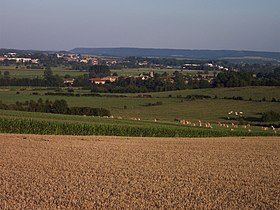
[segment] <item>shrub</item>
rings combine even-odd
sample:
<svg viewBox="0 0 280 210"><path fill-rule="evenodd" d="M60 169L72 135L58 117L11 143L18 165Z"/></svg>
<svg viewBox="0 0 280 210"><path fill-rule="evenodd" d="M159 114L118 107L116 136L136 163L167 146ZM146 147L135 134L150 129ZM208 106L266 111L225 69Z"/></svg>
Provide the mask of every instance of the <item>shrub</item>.
<svg viewBox="0 0 280 210"><path fill-rule="evenodd" d="M207 95L187 95L185 98L185 99L190 100L201 99L199 100L206 99L211 99L211 96Z"/></svg>
<svg viewBox="0 0 280 210"><path fill-rule="evenodd" d="M152 103L148 103L144 106L158 106L163 105L163 102L159 101L158 102Z"/></svg>
<svg viewBox="0 0 280 210"><path fill-rule="evenodd" d="M237 100L244 100L244 98L240 96L235 96L231 97L224 97L224 99L228 99Z"/></svg>
<svg viewBox="0 0 280 210"><path fill-rule="evenodd" d="M270 112L266 112L262 113L262 122L271 122L280 121L280 113L279 113L272 111L268 111Z"/></svg>

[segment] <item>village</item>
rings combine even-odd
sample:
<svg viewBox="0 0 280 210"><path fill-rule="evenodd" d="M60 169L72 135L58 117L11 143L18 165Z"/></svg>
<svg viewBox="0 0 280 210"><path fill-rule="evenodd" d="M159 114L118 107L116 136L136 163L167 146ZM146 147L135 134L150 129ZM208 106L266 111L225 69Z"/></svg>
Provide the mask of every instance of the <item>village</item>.
<svg viewBox="0 0 280 210"><path fill-rule="evenodd" d="M211 84L218 72L223 71L228 71L228 68L213 62L202 62L200 61L196 63L193 61L189 63L184 63L171 60L173 62L165 63L161 59L128 57L128 58L123 57L101 56L64 53L43 53L39 54L37 53L7 52L0 54L0 61L1 65L15 65L19 71L25 68L30 69L43 69L52 64L47 64L48 60L57 60L58 65L65 65L72 69L71 65L77 66L77 70L82 66L96 66L103 65L107 66L111 69L135 69L137 74L122 75L116 71L110 75L89 77L89 83L97 85L104 85L107 83L113 83L121 79L131 78L143 80L148 80L155 77L157 75L162 74L162 80L174 83L174 74L169 75L164 73L164 69L168 72L179 72L185 75L185 84L187 84L191 81L206 81ZM68 86L72 86L77 78L66 77L68 78L63 78L63 83ZM145 69L145 72L140 70Z"/></svg>

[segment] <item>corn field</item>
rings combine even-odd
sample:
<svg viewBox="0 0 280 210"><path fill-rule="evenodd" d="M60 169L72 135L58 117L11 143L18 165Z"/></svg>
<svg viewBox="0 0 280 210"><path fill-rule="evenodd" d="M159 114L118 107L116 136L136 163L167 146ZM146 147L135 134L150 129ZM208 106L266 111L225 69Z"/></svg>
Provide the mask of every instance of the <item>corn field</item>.
<svg viewBox="0 0 280 210"><path fill-rule="evenodd" d="M182 127L174 128L176 127L162 127L158 125L152 126L145 126L121 125L121 126L113 124L111 125L104 124L82 123L67 122L49 121L26 119L14 119L2 118L0 121L0 133L34 134L53 135L79 135L84 136L89 135L112 136L123 136L146 137L214 137L237 136L271 136L271 133L258 132L254 132L236 131L232 132L228 131L214 130L194 128Z"/></svg>

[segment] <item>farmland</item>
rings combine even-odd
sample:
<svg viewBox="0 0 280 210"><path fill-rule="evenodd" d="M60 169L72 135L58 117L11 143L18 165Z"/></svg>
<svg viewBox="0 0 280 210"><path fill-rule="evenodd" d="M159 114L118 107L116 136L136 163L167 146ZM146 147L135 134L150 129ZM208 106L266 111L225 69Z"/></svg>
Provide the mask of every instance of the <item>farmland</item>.
<svg viewBox="0 0 280 210"><path fill-rule="evenodd" d="M250 126L245 128L241 126L237 128L227 123L227 127L221 127L218 125L212 125L211 129L203 126L187 126L168 122L154 123L147 121L141 122L129 120L109 120L107 119L103 121L98 119L84 121L80 119L82 121L73 121L75 118L70 121L63 118L65 116L58 116L54 119L50 119L48 118L43 120L39 118L25 119L22 117L4 117L0 119L0 133L9 133L55 135L78 135L89 136L93 135L112 136L123 136L158 137L214 137L237 136L276 136L280 134L275 128L275 130L269 129L265 131L256 126Z"/></svg>
<svg viewBox="0 0 280 210"><path fill-rule="evenodd" d="M279 138L273 137L259 138L255 137L215 138L202 139L162 138L95 137L52 136L0 134L0 209L31 209L35 208L50 209L64 208L71 209L90 209L94 208L111 209L141 209L145 208L184 209L280 209L280 183L278 178L280 175Z"/></svg>
<svg viewBox="0 0 280 210"><path fill-rule="evenodd" d="M54 60L45 65L19 67L13 66L0 66L2 87L0 89L0 209L142 209L146 208L157 209L280 209L279 159L280 115L280 92L277 81L269 73L259 77L236 71L220 75L219 82L210 84L215 68L202 72L198 70L187 70L183 67L170 78L165 75L158 80L151 78L132 78L140 73L149 74L151 68L127 68L110 70L104 66L85 66L81 64L53 67ZM126 78L119 79L122 86L115 86L107 81L105 85L90 85L87 77L78 77L90 72L96 78L115 73ZM161 67L153 71L160 74L167 72L170 76L178 67ZM63 78L76 77L75 84L63 84ZM44 69L30 69L39 67L49 69L44 74ZM177 90L178 91L151 92L151 91ZM103 108L102 115L96 111ZM214 64L219 69L224 67Z"/></svg>
<svg viewBox="0 0 280 210"><path fill-rule="evenodd" d="M126 97L117 97L119 94L100 94L104 97L88 97L46 96L45 92L54 92L54 89L49 90L45 88L28 88L10 87L0 89L0 99L3 103L10 104L20 101L23 102L27 100L38 100L39 98L52 100L59 99L64 99L68 102L69 106L77 106L102 107L110 110L112 115L128 119L133 118L140 118L143 120L153 120L156 118L165 121L174 121L174 119L180 119L218 121L224 120L229 111L243 111L246 117L258 118L262 112L273 110L280 113L280 104L271 102L272 98L280 99L280 89L277 87L257 87L210 89L193 89L178 91L154 93L145 94L151 96L150 98L142 97L138 97L139 94L120 94ZM184 100L187 95L201 95L210 96L212 99L194 100ZM77 89L73 92L76 94L91 93L87 90L81 90ZM245 100L234 100L224 99L224 97L232 97L239 96ZM145 105L155 103L159 101L163 104L159 106L147 106ZM58 92L68 92L62 89ZM261 100L266 97L266 101ZM214 99L215 95L218 98ZM253 100L249 101L250 97Z"/></svg>
<svg viewBox="0 0 280 210"><path fill-rule="evenodd" d="M111 70L112 73L116 73L121 76L132 76L130 75L136 76L142 73L146 73L146 74L152 71L156 72L154 73L162 74L165 72L169 74L175 73L174 72L178 69L172 69L161 68L163 69L157 68L137 68L139 69L131 68L123 68L121 69ZM192 75L196 74L202 71L196 70L177 70L184 74L188 74ZM212 76L213 73L214 72L210 72Z"/></svg>
<svg viewBox="0 0 280 210"><path fill-rule="evenodd" d="M43 77L44 69L36 69L16 68L15 64L10 66L0 66L0 70L3 74L4 71L9 71L11 77L20 78L41 78ZM136 76L142 73L148 73L152 71L161 74L165 72L171 74L177 70L175 69L166 69L140 68L123 68L121 69L116 69L111 70L112 73L116 73L120 76ZM69 75L72 77L76 77L87 73L89 72L84 71L72 70L64 66L61 66L57 67L52 67L52 69L53 73L58 75L61 76ZM200 71L196 70L180 70L181 73L185 74L189 74L191 75L196 74ZM210 72L211 75L214 72Z"/></svg>
<svg viewBox="0 0 280 210"><path fill-rule="evenodd" d="M18 69L14 66L0 66L0 70L2 73L2 75L4 71L8 71L10 75L10 77L21 78L43 78L44 69L25 69L27 68ZM61 66L62 67L53 67L52 69L53 73L58 75L61 76L69 75L73 77L79 76L85 74L86 72L74 70L70 70L65 67Z"/></svg>

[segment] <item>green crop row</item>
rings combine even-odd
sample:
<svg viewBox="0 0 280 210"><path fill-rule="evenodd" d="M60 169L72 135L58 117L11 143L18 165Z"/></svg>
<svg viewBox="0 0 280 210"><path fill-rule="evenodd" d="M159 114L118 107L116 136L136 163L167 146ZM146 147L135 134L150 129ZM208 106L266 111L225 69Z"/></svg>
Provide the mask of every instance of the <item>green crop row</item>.
<svg viewBox="0 0 280 210"><path fill-rule="evenodd" d="M236 136L266 136L273 135L270 133L255 132L235 131L223 131L207 129L191 128L181 127L176 128L172 127L171 128L156 126L155 127L131 126L121 125L123 126L102 124L80 123L57 122L53 121L45 121L26 119L18 119L2 118L0 121L0 133L8 133L31 134L56 135L90 135L123 136L156 137L213 137Z"/></svg>

